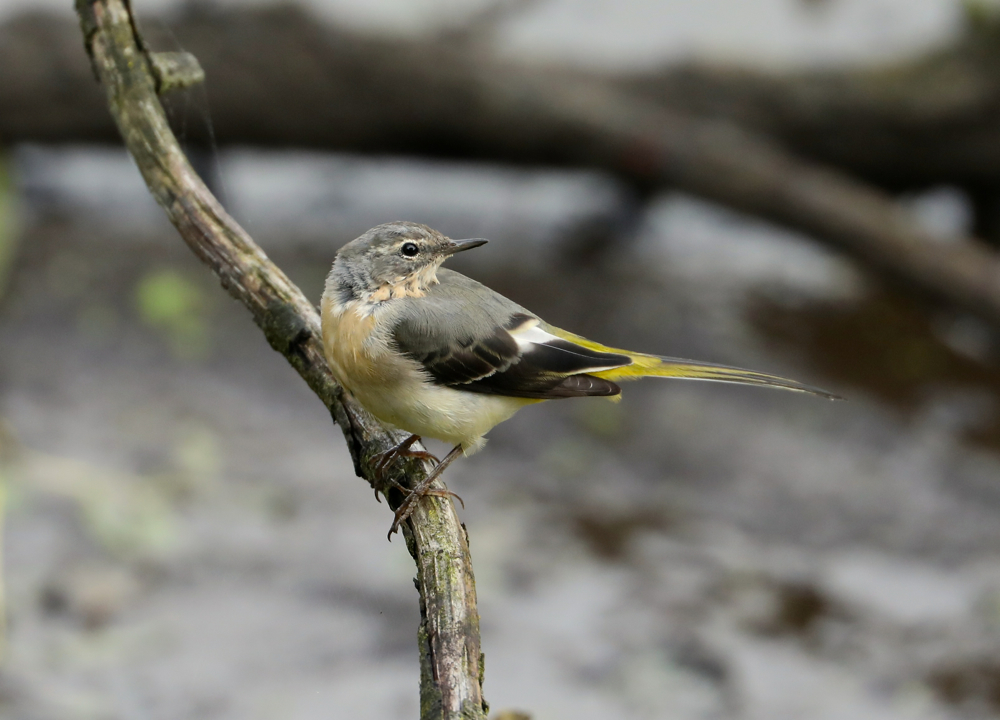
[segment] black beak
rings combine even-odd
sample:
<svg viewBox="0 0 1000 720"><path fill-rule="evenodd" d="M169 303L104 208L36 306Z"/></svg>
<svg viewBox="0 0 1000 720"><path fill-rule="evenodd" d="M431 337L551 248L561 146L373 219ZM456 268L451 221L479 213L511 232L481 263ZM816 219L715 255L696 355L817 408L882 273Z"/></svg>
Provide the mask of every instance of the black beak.
<svg viewBox="0 0 1000 720"><path fill-rule="evenodd" d="M488 242L488 240L480 238L473 238L475 239L451 240L448 250L452 254L482 246Z"/></svg>

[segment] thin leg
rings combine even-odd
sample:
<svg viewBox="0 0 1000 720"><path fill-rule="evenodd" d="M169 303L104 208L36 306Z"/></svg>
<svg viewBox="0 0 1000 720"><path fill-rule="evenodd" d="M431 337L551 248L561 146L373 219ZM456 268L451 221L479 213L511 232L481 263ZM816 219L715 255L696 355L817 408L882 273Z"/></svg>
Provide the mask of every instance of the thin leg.
<svg viewBox="0 0 1000 720"><path fill-rule="evenodd" d="M395 446L378 455L374 459L374 471L375 479L383 483L387 481L386 474L392 463L398 458L411 457L423 460L432 460L436 463L440 463L437 457L428 452L410 449L413 444L421 439L418 435L412 434ZM375 494L378 499L378 488L376 483Z"/></svg>
<svg viewBox="0 0 1000 720"><path fill-rule="evenodd" d="M412 489L396 511L394 520L388 535L391 540L391 535L398 531L399 526L411 515L420 499L428 494L439 495L441 493L430 490L430 485L441 476L443 472L462 452L462 445L456 445L425 479Z"/></svg>

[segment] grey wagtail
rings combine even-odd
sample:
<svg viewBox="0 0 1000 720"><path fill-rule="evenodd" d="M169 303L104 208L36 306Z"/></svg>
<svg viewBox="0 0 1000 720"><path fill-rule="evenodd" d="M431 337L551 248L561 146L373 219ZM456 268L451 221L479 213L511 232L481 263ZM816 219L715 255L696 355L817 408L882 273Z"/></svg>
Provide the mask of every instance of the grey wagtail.
<svg viewBox="0 0 1000 720"><path fill-rule="evenodd" d="M525 406L553 399L593 396L620 399L619 381L650 377L680 378L776 387L837 399L832 393L788 379L749 370L708 363L644 354L608 347L550 325L530 311L472 279L440 266L450 255L484 245L485 239L453 240L422 224L394 222L377 226L340 248L327 279L321 303L322 330L326 357L337 380L379 420L412 434L377 460L376 472L382 473L396 457L437 458L410 447L423 436L438 439L455 446L407 496L397 510L389 535L409 516L421 496L445 494L429 488L459 453L470 454L483 447L486 432Z"/></svg>

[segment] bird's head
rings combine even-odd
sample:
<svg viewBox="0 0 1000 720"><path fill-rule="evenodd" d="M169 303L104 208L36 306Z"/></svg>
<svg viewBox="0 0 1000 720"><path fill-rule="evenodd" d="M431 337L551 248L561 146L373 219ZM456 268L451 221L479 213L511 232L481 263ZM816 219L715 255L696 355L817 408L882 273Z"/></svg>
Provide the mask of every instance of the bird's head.
<svg viewBox="0 0 1000 720"><path fill-rule="evenodd" d="M429 286L437 282L436 271L446 259L455 253L481 246L488 241L481 239L453 240L422 224L407 222L393 222L374 227L340 249L327 282L327 289L338 292L341 302L346 302L349 298L379 301L396 297L421 296Z"/></svg>

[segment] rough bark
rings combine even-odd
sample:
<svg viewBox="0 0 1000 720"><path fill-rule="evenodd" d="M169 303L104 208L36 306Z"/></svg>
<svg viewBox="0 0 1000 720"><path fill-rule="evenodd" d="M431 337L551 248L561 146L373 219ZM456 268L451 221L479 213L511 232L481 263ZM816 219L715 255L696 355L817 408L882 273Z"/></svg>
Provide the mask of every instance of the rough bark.
<svg viewBox="0 0 1000 720"><path fill-rule="evenodd" d="M104 88L109 109L150 190L192 250L216 273L225 288L248 308L273 348L284 355L326 406L342 428L359 475L374 485L372 457L395 442L389 433L337 385L323 357L319 319L313 306L225 211L193 171L169 127L155 89L197 82L197 66L191 58L159 57L149 52L136 28L126 0L77 0L77 9L93 68ZM485 718L486 707L481 692L481 660L474 580L467 540L451 499L425 498L404 528L407 544L417 564L422 619L419 633L421 654L421 716L424 720ZM395 467L407 484L418 482L424 471L417 463ZM398 505L398 492L389 492L389 505Z"/></svg>

